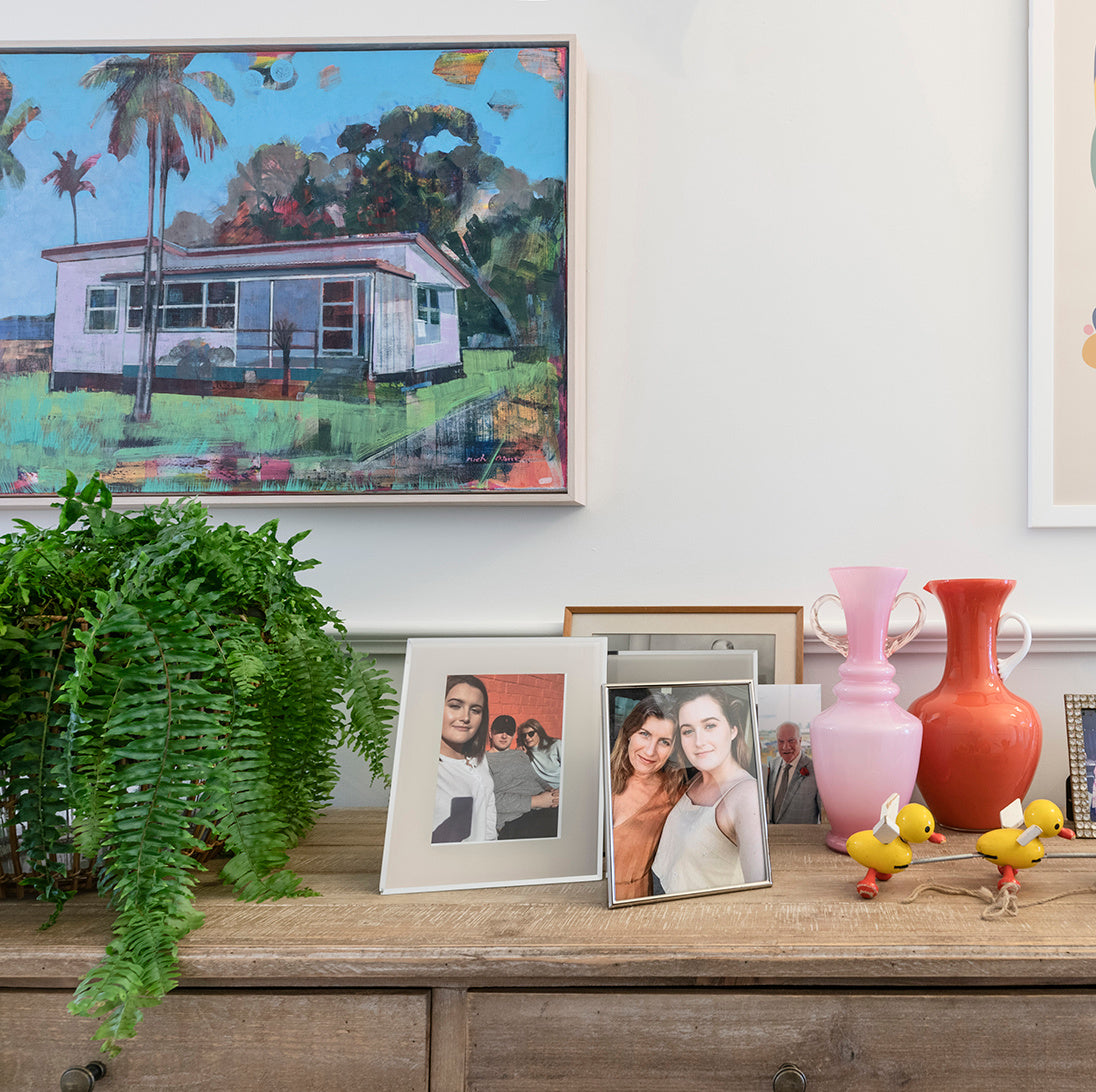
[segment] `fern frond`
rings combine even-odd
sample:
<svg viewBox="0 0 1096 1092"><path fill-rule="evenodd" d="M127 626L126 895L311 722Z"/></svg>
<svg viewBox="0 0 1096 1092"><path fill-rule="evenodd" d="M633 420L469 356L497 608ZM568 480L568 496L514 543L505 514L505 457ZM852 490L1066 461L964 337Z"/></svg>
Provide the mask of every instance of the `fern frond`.
<svg viewBox="0 0 1096 1092"><path fill-rule="evenodd" d="M110 1053L135 1032L143 1009L158 1003L177 981L178 941L201 922L193 900L197 869L194 854L209 831L230 856L219 876L241 899L258 900L311 894L287 865L289 848L312 826L316 812L330 802L337 776L335 748L344 741L364 756L378 778L394 704L384 671L352 654L341 641L346 631L337 615L298 577L316 563L293 555L304 534L279 542L275 520L252 532L227 524L210 526L208 509L194 502L167 502L133 511L114 512L109 492L98 478L81 487L72 474L60 491L58 527L47 530L16 520L17 532L0 537L0 798L14 801L15 822L39 897L63 906L64 857L75 849L95 857L100 893L115 911L114 936L101 962L79 983L71 1011L101 1019L98 1035Z"/></svg>

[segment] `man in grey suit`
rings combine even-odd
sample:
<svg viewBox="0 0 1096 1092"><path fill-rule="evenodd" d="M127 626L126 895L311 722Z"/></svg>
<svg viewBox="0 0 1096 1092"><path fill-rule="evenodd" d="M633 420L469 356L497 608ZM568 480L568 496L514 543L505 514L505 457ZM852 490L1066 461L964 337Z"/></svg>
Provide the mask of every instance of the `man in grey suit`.
<svg viewBox="0 0 1096 1092"><path fill-rule="evenodd" d="M812 759L803 754L799 726L793 722L785 722L778 727L776 735L778 754L769 760L766 778L766 797L769 821L773 823L818 823L820 819L820 806Z"/></svg>

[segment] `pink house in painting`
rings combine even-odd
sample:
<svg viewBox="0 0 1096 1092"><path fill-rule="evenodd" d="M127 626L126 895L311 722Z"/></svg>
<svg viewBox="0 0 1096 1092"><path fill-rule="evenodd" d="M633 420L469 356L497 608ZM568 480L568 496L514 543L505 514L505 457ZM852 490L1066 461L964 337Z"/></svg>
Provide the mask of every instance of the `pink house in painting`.
<svg viewBox="0 0 1096 1092"><path fill-rule="evenodd" d="M202 392L214 385L241 393L283 377L283 340L289 336L291 376L295 389L319 385L334 394L340 382L357 384L366 379L406 383L440 381L462 374L456 293L470 284L457 267L421 233L392 233L330 239L220 247L184 247L166 242L154 389ZM144 239L48 248L41 255L58 266L51 389L133 390L140 361Z"/></svg>

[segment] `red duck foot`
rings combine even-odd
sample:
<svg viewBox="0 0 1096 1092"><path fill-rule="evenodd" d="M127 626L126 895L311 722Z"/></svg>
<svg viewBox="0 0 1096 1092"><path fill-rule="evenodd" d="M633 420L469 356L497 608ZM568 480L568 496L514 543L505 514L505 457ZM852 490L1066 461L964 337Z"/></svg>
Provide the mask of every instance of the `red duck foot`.
<svg viewBox="0 0 1096 1092"><path fill-rule="evenodd" d="M878 888L876 884L870 880L864 879L857 884L857 890L861 897L865 899L873 899L878 893Z"/></svg>

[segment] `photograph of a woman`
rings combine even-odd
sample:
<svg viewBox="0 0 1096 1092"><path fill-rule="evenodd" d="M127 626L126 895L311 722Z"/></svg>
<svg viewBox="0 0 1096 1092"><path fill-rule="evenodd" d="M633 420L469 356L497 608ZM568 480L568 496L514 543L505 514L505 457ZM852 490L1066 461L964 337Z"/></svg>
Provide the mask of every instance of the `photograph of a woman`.
<svg viewBox="0 0 1096 1092"><path fill-rule="evenodd" d="M685 776L677 745L677 730L670 702L661 695L651 693L638 701L625 718L610 754L611 841L612 845L610 876L615 898L618 902L647 897L652 894L651 866L666 817L684 791Z"/></svg>
<svg viewBox="0 0 1096 1092"><path fill-rule="evenodd" d="M492 841L497 839L496 810L493 779L485 755L487 737L490 720L487 687L478 677L471 675L451 675L446 678L431 843L443 843Z"/></svg>
<svg viewBox="0 0 1096 1092"><path fill-rule="evenodd" d="M668 684L646 688L606 686L606 722L611 743L606 774L610 792L610 906L632 901L710 893L770 883L767 833L752 681L696 685Z"/></svg>
<svg viewBox="0 0 1096 1092"><path fill-rule="evenodd" d="M551 738L540 721L535 718L529 718L518 727L518 744L526 750L529 759L538 777L554 789L559 789L562 769L562 740Z"/></svg>
<svg viewBox="0 0 1096 1092"><path fill-rule="evenodd" d="M729 687L701 687L676 689L677 721L680 744L687 763L697 771L665 822L652 869L654 893L679 894L764 882L768 877L766 821L754 772L758 767L747 735L752 718L748 697L736 696Z"/></svg>

